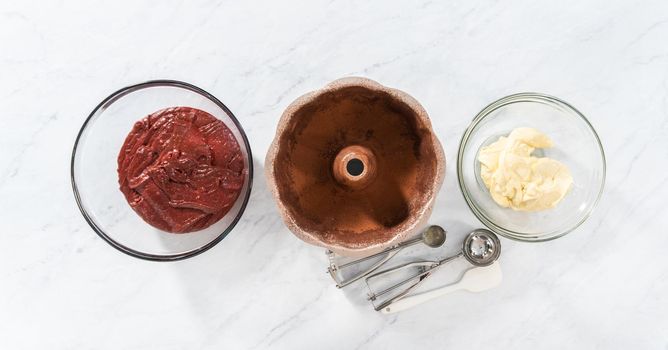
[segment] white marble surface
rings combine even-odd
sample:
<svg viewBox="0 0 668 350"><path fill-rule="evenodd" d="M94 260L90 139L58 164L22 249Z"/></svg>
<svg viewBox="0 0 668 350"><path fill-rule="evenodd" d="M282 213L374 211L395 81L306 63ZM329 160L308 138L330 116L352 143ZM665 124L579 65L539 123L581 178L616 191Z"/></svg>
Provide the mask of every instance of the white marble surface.
<svg viewBox="0 0 668 350"><path fill-rule="evenodd" d="M417 1L412 3L396 1L183 1L109 2L4 0L0 6L0 349L240 349L535 348L668 349L668 205L668 4L664 1ZM427 108L450 161L455 159L459 138L473 115L493 99L519 91L541 91L564 98L585 113L599 132L608 156L608 182L602 201L590 220L573 234L541 245L505 241L501 261L506 278L500 287L482 294L459 293L398 315L383 316L354 301L333 286L325 272L324 251L300 242L283 226L261 176L256 176L251 202L241 223L222 243L199 257L175 263L153 263L131 258L111 248L94 234L76 209L69 182L69 161L74 138L87 113L103 98L121 86L157 78L179 79L198 85L222 99L241 120L251 140L257 165L261 165L281 112L294 98L337 78L359 74L411 93ZM479 224L466 207L456 183L455 168L450 165L432 219L457 233Z"/></svg>

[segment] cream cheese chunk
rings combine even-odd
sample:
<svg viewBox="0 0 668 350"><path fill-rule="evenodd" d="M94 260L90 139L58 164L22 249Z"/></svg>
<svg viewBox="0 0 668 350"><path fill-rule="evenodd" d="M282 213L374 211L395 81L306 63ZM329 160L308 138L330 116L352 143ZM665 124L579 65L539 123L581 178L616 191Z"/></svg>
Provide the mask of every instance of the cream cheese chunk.
<svg viewBox="0 0 668 350"><path fill-rule="evenodd" d="M539 158L531 155L536 148L549 148L553 146L553 142L548 136L533 128L521 127L513 130L507 137L503 136L493 143L481 149L477 158L481 165L480 174L494 201L502 207L507 207L520 211L539 211L555 207L564 197L573 183L573 179L567 166L556 160L549 158Z"/></svg>

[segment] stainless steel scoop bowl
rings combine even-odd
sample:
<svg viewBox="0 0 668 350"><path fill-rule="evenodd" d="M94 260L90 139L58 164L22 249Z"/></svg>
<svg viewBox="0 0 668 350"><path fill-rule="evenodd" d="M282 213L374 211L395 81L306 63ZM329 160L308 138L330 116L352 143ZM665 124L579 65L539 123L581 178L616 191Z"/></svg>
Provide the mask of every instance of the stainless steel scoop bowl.
<svg viewBox="0 0 668 350"><path fill-rule="evenodd" d="M463 244L462 253L467 260L472 264L476 266L486 266L490 265L500 257L501 247L498 236L486 229L478 229L471 232L465 239Z"/></svg>

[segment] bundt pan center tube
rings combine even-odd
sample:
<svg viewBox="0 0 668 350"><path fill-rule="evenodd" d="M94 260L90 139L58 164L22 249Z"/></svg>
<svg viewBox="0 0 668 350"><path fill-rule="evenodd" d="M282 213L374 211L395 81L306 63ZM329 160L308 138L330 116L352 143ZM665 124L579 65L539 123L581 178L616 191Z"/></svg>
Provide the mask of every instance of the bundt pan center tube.
<svg viewBox="0 0 668 350"><path fill-rule="evenodd" d="M370 79L352 77L337 80L316 91L303 95L288 106L280 119L275 138L267 154L265 168L268 184L277 202L279 210L288 228L299 238L309 243L324 247L344 256L362 256L376 253L413 235L426 224L445 174L445 158L441 145L433 132L427 112L414 98L399 90L388 88Z"/></svg>

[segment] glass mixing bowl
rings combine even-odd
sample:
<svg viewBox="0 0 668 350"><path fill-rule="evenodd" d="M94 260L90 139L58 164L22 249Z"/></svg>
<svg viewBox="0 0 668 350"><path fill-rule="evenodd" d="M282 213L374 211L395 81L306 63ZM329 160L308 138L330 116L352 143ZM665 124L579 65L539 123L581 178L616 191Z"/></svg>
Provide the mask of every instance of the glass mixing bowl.
<svg viewBox="0 0 668 350"><path fill-rule="evenodd" d="M492 103L479 112L465 132L460 143L457 162L457 169L460 188L468 205L480 221L495 232L505 237L521 241L545 241L560 237L575 229L587 219L596 205L602 193L605 181L606 167L604 152L598 136L592 126L582 114L569 104L557 98L539 93L521 93L505 97ZM480 164L477 159L480 149L494 142L501 136L506 136L516 127L532 127L548 135L554 142L554 147L534 151L535 156L546 156L557 160L567 165L572 174L574 181L570 191L555 208L536 212L523 212L501 207L492 198L480 176Z"/></svg>
<svg viewBox="0 0 668 350"><path fill-rule="evenodd" d="M86 119L76 139L71 159L71 178L75 199L86 221L100 237L117 249L132 256L148 260L163 261L178 260L194 256L207 250L222 240L233 228L241 217L248 202L251 190L253 170L251 149L244 131L239 122L225 105L206 91L187 83L168 80L146 82L121 89L103 100ZM146 223L132 210L119 188L117 169L117 157L127 135L137 121L149 114L164 108L177 106L193 107L207 112L225 123L237 140L246 165L245 181L238 198L228 213L219 221L206 229L192 233L176 234L161 231Z"/></svg>

